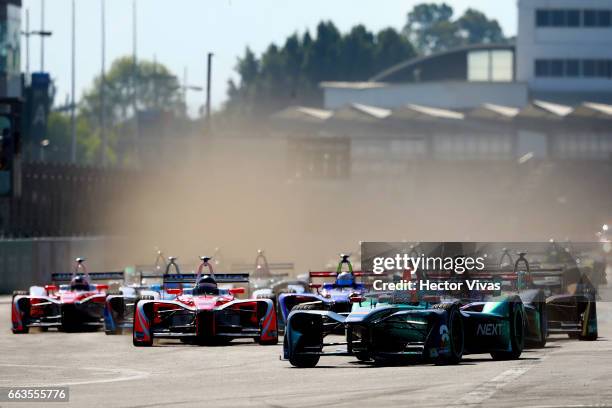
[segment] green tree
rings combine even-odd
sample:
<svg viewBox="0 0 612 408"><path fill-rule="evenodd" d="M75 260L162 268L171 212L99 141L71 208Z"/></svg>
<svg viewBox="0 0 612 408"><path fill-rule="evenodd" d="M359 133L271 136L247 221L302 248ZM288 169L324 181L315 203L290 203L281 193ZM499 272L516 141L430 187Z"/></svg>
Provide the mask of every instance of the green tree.
<svg viewBox="0 0 612 408"><path fill-rule="evenodd" d="M454 12L452 7L445 3L440 4L432 3L424 3L416 6L407 14L407 22L404 28L404 33L421 53L426 54L455 46L459 40L457 27L451 21Z"/></svg>
<svg viewBox="0 0 612 408"><path fill-rule="evenodd" d="M465 13L457 20L456 24L460 29L465 40L469 44L500 43L507 41L499 24L496 20L493 19L489 20L482 12L472 9L467 9Z"/></svg>
<svg viewBox="0 0 612 408"><path fill-rule="evenodd" d="M403 31L421 54L427 54L451 49L462 45L488 43L498 43L507 41L498 22L493 19L489 20L484 14L473 9L469 9L459 18L453 20L453 8L447 4L424 3L416 6L407 14L407 21Z"/></svg>
<svg viewBox="0 0 612 408"><path fill-rule="evenodd" d="M159 63L145 60L141 60L134 66L132 57L121 57L113 62L105 78L105 116L107 123L111 126L115 126L132 118L134 114L134 98L138 110L168 110L178 114L184 114L185 110L180 86L177 77L166 67ZM89 116L94 124L101 116L101 106L102 80L98 75L94 80L92 87L83 95L80 105L81 112ZM133 97L136 91L136 98Z"/></svg>
<svg viewBox="0 0 612 408"><path fill-rule="evenodd" d="M225 106L228 113L237 112L250 115L267 114L290 105L319 105L322 98L319 82L339 80L365 81L379 71L415 55L414 49L408 40L392 28L386 29L375 35L362 25L356 26L346 34L341 34L332 22L321 22L317 27L315 38L307 31L302 36L295 34L288 37L282 47L273 44L258 58L248 47L243 57L239 58L235 68L240 80L236 82L230 79L228 86L229 99Z"/></svg>

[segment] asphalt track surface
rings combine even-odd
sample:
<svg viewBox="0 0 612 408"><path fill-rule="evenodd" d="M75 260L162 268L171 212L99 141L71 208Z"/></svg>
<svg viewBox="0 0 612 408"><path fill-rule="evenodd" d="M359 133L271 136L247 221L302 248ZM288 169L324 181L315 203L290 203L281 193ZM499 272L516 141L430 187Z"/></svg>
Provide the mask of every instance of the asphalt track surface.
<svg viewBox="0 0 612 408"><path fill-rule="evenodd" d="M495 362L487 355L470 355L458 366L411 365L397 367L377 367L341 357L324 358L315 369L294 369L287 362L279 360L281 346L260 346L245 340L222 347L198 347L169 342L150 348L133 348L130 336L107 336L100 332L68 334L50 331L46 333L32 332L26 335L13 335L10 331L10 310L7 302L0 302L0 387L61 385L70 387L70 403L0 403L0 407L63 407L243 407L356 407L438 407L461 406L510 407L565 407L612 406L612 303L598 303L598 310L600 339L595 342L582 342L561 337L551 338L545 349L525 352L520 360Z"/></svg>

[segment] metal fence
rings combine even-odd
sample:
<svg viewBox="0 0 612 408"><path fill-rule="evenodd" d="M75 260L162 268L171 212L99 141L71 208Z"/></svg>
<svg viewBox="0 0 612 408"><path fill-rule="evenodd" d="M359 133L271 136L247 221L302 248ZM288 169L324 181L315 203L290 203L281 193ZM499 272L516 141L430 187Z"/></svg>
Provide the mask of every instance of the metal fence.
<svg viewBox="0 0 612 408"><path fill-rule="evenodd" d="M50 236L101 235L115 232L109 230L105 221L110 208L117 203L112 199L121 195L139 176L138 172L125 170L103 169L61 164L25 163L22 169L22 194L18 198L0 199L0 236L16 238Z"/></svg>

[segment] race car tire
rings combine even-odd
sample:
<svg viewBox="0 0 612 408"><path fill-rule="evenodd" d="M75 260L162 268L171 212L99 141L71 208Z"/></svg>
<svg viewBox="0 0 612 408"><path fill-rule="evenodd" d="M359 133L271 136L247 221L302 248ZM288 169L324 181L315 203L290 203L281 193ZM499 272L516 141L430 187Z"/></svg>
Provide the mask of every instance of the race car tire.
<svg viewBox="0 0 612 408"><path fill-rule="evenodd" d="M276 337L272 339L266 340L262 340L258 337L256 338L255 339L255 343L256 342L260 345L277 345L278 343L278 337Z"/></svg>
<svg viewBox="0 0 612 408"><path fill-rule="evenodd" d="M366 362L371 361L371 357L368 353L364 352L360 353L357 353L355 356L358 360L362 362Z"/></svg>
<svg viewBox="0 0 612 408"><path fill-rule="evenodd" d="M151 347L153 344L153 333L150 334L150 340L145 342L145 341L136 340L134 331L133 334L133 345L136 347Z"/></svg>
<svg viewBox="0 0 612 408"><path fill-rule="evenodd" d="M149 347L153 346L154 338L154 334L152 330L150 330L149 340L147 341L137 340L136 337L136 330L132 329L133 346L138 347ZM134 308L136 310L138 303L139 300L153 300L151 296L141 296L143 297L138 297L135 303ZM145 297L151 297L151 299L144 299L142 298L147 298Z"/></svg>
<svg viewBox="0 0 612 408"><path fill-rule="evenodd" d="M539 331L540 341L526 341L526 345L533 348L544 348L547 342L548 330L547 331L548 320L547 313L547 309L545 301L545 295L541 291L534 299L537 306L539 317Z"/></svg>
<svg viewBox="0 0 612 408"><path fill-rule="evenodd" d="M320 359L320 355L293 355L289 360L291 365L298 368L314 368L318 363Z"/></svg>
<svg viewBox="0 0 612 408"><path fill-rule="evenodd" d="M13 328L12 331L13 334L25 334L29 333L29 327L24 327L20 330L18 330Z"/></svg>
<svg viewBox="0 0 612 408"><path fill-rule="evenodd" d="M510 335L511 351L500 351L492 352L491 355L494 360L511 360L518 359L522 353L525 342L525 319L521 299L517 296L515 296L509 300L510 308Z"/></svg>
<svg viewBox="0 0 612 408"><path fill-rule="evenodd" d="M297 311L302 310L302 311L323 310L327 310L327 309L323 302L319 301L314 301L316 302L312 302L302 303L298 304L291 309L293 311Z"/></svg>
<svg viewBox="0 0 612 408"><path fill-rule="evenodd" d="M29 333L29 327L23 325L22 329L18 330L14 328L11 329L14 335L15 334L25 334ZM24 295L28 295L28 292L26 291L13 291L13 297L18 296Z"/></svg>
<svg viewBox="0 0 612 408"><path fill-rule="evenodd" d="M590 310L589 315L590 316L586 316L586 312L583 316L583 320L582 325L588 325L588 321L592 319L597 319L596 310L596 303L592 301L589 305L588 310ZM581 341L596 341L598 337L598 331L596 328L595 331L586 335L579 334L578 339ZM584 322L584 319L587 319L587 322Z"/></svg>
<svg viewBox="0 0 612 408"><path fill-rule="evenodd" d="M447 311L448 317L448 332L450 344L449 345L450 352L448 355L439 357L436 361L436 364L445 365L453 365L458 364L461 362L464 350L464 332L463 319L461 315L459 302L454 302L450 303L441 303L433 306L434 309L441 309Z"/></svg>

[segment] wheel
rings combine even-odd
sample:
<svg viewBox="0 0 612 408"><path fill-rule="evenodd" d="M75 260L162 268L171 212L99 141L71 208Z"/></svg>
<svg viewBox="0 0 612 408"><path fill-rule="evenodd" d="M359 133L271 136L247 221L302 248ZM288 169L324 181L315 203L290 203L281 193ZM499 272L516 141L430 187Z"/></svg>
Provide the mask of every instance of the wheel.
<svg viewBox="0 0 612 408"><path fill-rule="evenodd" d="M254 341L261 345L277 345L278 343L278 337L276 337L272 339L266 340L262 340L258 337L254 339L256 340Z"/></svg>
<svg viewBox="0 0 612 408"><path fill-rule="evenodd" d="M582 341L596 341L598 337L597 323L596 306L596 302L589 302L585 311L582 316L582 321L583 331L587 330L587 335L582 335L582 333L578 334L578 339ZM589 326L592 322L594 325L594 331L589 332Z"/></svg>
<svg viewBox="0 0 612 408"><path fill-rule="evenodd" d="M147 341L136 340L134 333L133 334L133 345L137 347L151 347L153 344L153 338L152 333L149 340Z"/></svg>
<svg viewBox="0 0 612 408"><path fill-rule="evenodd" d="M544 348L547 342L548 331L547 327L548 323L546 303L545 304L545 299L541 298L537 300L539 320L539 325L538 329L540 334L540 341L530 341L528 346L535 348Z"/></svg>
<svg viewBox="0 0 612 408"><path fill-rule="evenodd" d="M439 357L436 362L438 364L445 364L454 365L461 362L464 350L464 334L463 319L460 310L460 306L458 302L454 302L452 303L441 303L433 306L434 309L439 309L446 310L448 314L448 323L447 328L448 332L445 334L442 332L443 328L441 328L441 336L447 336L449 351L448 355Z"/></svg>
<svg viewBox="0 0 612 408"><path fill-rule="evenodd" d="M151 347L153 344L154 335L152 329L151 331L151 327L149 327L149 339L146 341L141 340L136 338L136 331L134 328L132 329L133 345L137 347ZM138 305L138 301L141 300L153 300L151 299L142 299L150 296L144 296L137 298L137 299L134 306L135 316L135 320L136 318L136 312ZM149 318L150 320L150 316L148 316Z"/></svg>
<svg viewBox="0 0 612 408"><path fill-rule="evenodd" d="M524 314L520 298L510 300L510 335L511 351L502 351L492 352L491 355L494 360L509 360L518 359L522 353L525 341Z"/></svg>
<svg viewBox="0 0 612 408"><path fill-rule="evenodd" d="M365 362L371 361L371 358L369 354L365 352L361 352L363 353L358 353L354 356L360 361Z"/></svg>
<svg viewBox="0 0 612 408"><path fill-rule="evenodd" d="M299 368L311 368L315 367L318 363L321 356L317 355L312 355L296 354L305 348L302 341L298 341L298 344L294 351L293 355L289 358L289 362L293 366ZM287 335L283 342L283 347L287 347Z"/></svg>
<svg viewBox="0 0 612 408"><path fill-rule="evenodd" d="M22 326L24 327L20 330L19 330L12 328L12 333L15 334L25 334L29 333L29 327L25 326Z"/></svg>
<svg viewBox="0 0 612 408"><path fill-rule="evenodd" d="M14 334L25 334L29 333L29 327L22 325L22 329L18 330L14 328L11 329ZM13 291L13 299L15 296L28 295L28 291ZM24 313L25 315L25 310Z"/></svg>

